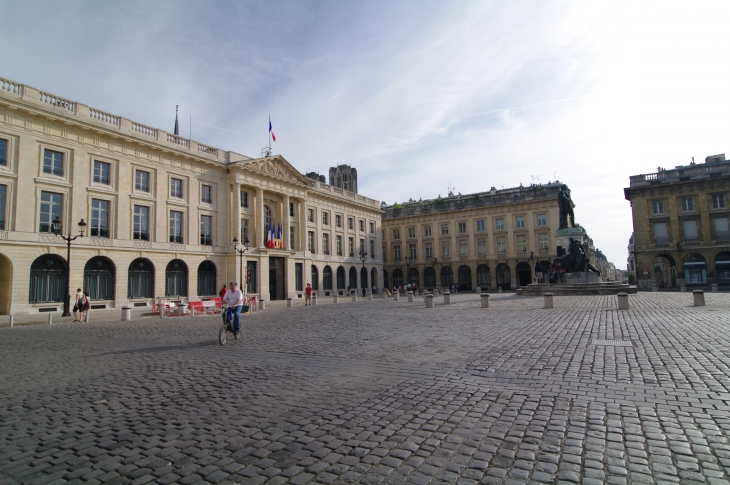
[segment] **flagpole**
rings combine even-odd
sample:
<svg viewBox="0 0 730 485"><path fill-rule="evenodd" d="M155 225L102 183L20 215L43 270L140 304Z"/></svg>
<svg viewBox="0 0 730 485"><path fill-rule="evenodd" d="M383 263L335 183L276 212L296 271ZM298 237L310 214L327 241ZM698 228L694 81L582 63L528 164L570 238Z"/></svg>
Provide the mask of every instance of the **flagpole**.
<svg viewBox="0 0 730 485"><path fill-rule="evenodd" d="M268 140L268 144L269 152L271 149L271 129L270 112L269 114L269 123Z"/></svg>

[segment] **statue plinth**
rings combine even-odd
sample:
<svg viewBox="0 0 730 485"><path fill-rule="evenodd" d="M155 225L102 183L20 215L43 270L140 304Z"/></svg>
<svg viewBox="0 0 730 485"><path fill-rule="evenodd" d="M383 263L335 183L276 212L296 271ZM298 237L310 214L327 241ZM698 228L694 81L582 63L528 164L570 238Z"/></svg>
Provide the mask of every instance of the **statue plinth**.
<svg viewBox="0 0 730 485"><path fill-rule="evenodd" d="M602 282L600 273L590 272L575 272L573 273L563 273L563 282L566 284L579 284L600 283Z"/></svg>
<svg viewBox="0 0 730 485"><path fill-rule="evenodd" d="M572 238L581 241L588 236L584 228L579 226L580 227L573 227L558 229L554 235L557 245L562 247L567 252L570 243L569 238Z"/></svg>

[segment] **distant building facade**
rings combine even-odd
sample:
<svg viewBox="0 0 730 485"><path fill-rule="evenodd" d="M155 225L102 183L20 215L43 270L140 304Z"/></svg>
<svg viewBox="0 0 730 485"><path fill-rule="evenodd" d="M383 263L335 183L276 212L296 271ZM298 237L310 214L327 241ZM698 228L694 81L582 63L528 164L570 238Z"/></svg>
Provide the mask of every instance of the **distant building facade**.
<svg viewBox="0 0 730 485"><path fill-rule="evenodd" d="M335 167L331 167L329 171L329 184L335 187L352 192L357 193L358 191L357 176L357 170L348 165L342 164Z"/></svg>
<svg viewBox="0 0 730 485"><path fill-rule="evenodd" d="M660 169L655 173L631 176L629 187L624 189L625 197L631 203L634 232L629 250L633 252L633 257L629 257L629 271L634 263L638 287L645 290L662 285L669 288L684 284L697 287L713 284L730 285L730 238L728 196L730 192L730 163L723 154L705 158L705 163L680 166L668 170Z"/></svg>

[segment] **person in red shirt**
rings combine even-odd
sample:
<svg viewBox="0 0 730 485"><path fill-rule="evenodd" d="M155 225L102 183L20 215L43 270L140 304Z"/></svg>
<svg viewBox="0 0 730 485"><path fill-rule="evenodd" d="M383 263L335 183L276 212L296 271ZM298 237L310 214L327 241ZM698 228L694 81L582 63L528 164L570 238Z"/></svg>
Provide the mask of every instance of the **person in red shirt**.
<svg viewBox="0 0 730 485"><path fill-rule="evenodd" d="M219 293L219 297L222 298L225 296L227 290L225 285L223 285L223 286Z"/></svg>
<svg viewBox="0 0 730 485"><path fill-rule="evenodd" d="M305 306L309 305L310 307L312 303L312 293L313 291L311 285L307 283L305 291Z"/></svg>

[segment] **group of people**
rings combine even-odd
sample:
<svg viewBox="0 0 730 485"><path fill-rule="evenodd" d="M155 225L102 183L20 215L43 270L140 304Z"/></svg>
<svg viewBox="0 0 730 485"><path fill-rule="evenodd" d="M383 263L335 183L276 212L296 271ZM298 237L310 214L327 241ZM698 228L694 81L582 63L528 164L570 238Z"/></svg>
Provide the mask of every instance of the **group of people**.
<svg viewBox="0 0 730 485"><path fill-rule="evenodd" d="M80 322L85 320L88 314L90 307L89 292L83 292L81 288L78 288L75 297L75 303L73 308L74 322Z"/></svg>
<svg viewBox="0 0 730 485"><path fill-rule="evenodd" d="M554 264L547 263L547 268L546 265L540 262L536 262L535 267L535 275L537 283L545 283L547 278L547 283L554 284L559 282L563 283L563 276L566 272L566 268L562 264L558 262Z"/></svg>
<svg viewBox="0 0 730 485"><path fill-rule="evenodd" d="M402 293L410 291L412 291L415 293L418 289L418 285L415 283L411 284L411 283L406 284L408 285L402 286L404 285L394 286L392 290L394 294L395 293Z"/></svg>

